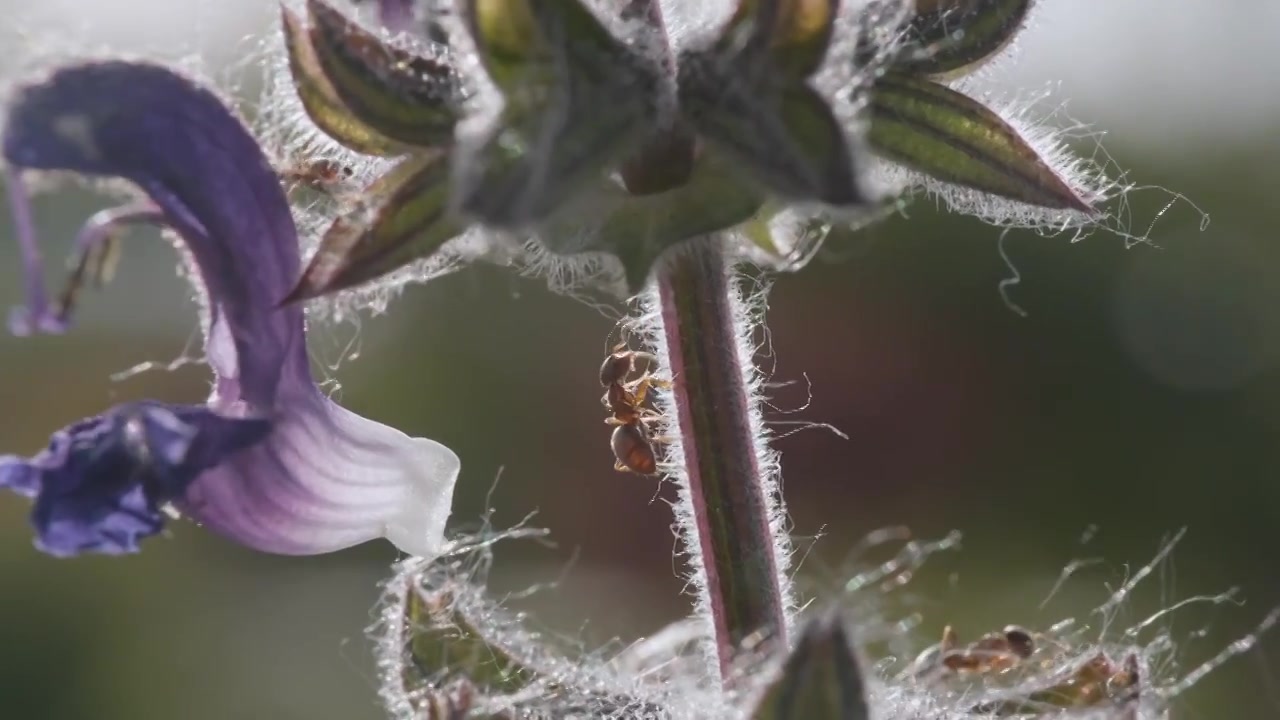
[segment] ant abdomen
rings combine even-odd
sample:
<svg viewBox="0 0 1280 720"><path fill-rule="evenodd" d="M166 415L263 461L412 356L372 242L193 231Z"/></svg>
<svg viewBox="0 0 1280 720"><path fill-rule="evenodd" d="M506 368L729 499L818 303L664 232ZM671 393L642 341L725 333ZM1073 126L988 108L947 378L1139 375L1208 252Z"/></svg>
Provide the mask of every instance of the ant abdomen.
<svg viewBox="0 0 1280 720"><path fill-rule="evenodd" d="M615 428L611 438L611 448L617 460L617 467L644 475L655 474L657 462L654 450L642 423L636 422L628 424L619 425Z"/></svg>

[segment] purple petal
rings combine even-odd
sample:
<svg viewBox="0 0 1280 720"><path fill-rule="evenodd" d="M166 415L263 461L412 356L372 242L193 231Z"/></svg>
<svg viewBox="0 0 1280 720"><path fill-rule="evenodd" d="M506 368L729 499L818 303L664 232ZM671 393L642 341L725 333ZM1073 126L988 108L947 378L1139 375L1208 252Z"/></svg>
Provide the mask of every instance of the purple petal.
<svg viewBox="0 0 1280 720"><path fill-rule="evenodd" d="M290 413L280 417L270 438L202 476L181 506L184 511L213 530L254 548L280 554L309 554L344 548L381 535L409 554L428 557L439 554L444 544L443 530L450 513L453 484L459 470L459 458L448 448L430 439L414 438L340 407L319 394L310 393L304 397L288 398Z"/></svg>
<svg viewBox="0 0 1280 720"><path fill-rule="evenodd" d="M140 186L163 212L167 223L181 235L196 262L209 300L212 323L226 322L239 363L225 374L240 379L244 400L270 407L283 369L306 372L301 309L273 310L295 282L300 269L296 233L283 190L268 160L243 126L213 94L163 67L107 61L62 69L40 84L22 89L12 103L3 139L3 156L15 168L69 170L89 175L123 177Z"/></svg>
<svg viewBox="0 0 1280 720"><path fill-rule="evenodd" d="M25 189L17 173L10 170L5 173L16 232L24 262L24 281L27 304L26 308L15 308L10 314L8 324L10 331L16 335L28 335L35 331L55 333L64 330L64 324L58 321L49 310L47 296L42 275L42 265L35 237L35 227Z"/></svg>
<svg viewBox="0 0 1280 720"><path fill-rule="evenodd" d="M43 82L20 89L11 105L3 139L3 156L14 170L69 170L90 175L124 177L142 188L185 244L198 269L207 305L205 354L217 378L207 408L164 408L182 423L161 422L157 410L138 426L136 411L117 409L55 434L49 450L30 460L0 459L0 486L37 498L33 517L44 548L56 554L132 551L138 540L161 529L160 506L170 502L216 531L256 549L287 554L327 553L384 535L408 552L431 555L440 549L460 461L448 448L429 440L414 438L352 413L329 401L314 384L308 367L302 311L296 307L276 307L297 280L300 262L295 225L278 179L252 136L214 95L167 69L145 64L106 62L62 68ZM35 247L30 223L20 230L20 240Z"/></svg>
<svg viewBox="0 0 1280 720"><path fill-rule="evenodd" d="M221 418L205 408L168 406L149 402L120 406L100 416L83 420L54 434L47 449L30 460L0 457L0 484L24 494L37 494L31 521L37 530L37 546L52 555L67 556L89 551L113 555L138 551L138 540L158 533L164 526L163 506L181 497L199 474L235 451L263 440L271 429L270 421Z"/></svg>

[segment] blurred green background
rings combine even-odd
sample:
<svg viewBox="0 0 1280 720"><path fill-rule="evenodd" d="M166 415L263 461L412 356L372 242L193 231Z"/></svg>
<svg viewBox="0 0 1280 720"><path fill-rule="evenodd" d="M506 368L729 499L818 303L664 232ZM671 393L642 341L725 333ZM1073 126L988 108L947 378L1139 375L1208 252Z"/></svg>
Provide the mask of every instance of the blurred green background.
<svg viewBox="0 0 1280 720"><path fill-rule="evenodd" d="M1274 236L1280 173L1280 85L1267 41L1280 31L1280 8L1260 2L1046 0L1015 59L989 72L991 87L1033 96L1049 82L1074 115L1107 132L1104 145L1132 183L1154 187L1129 196L1128 228L1158 244L1133 247L1103 231L1079 242L1014 231L1004 248L1023 279L1008 292L1025 317L1004 303L998 285L1012 274L998 250L998 230L915 203L908 214L854 237L840 238L803 274L777 278L768 315L776 362L774 401L783 410L804 404L804 376L813 383L812 405L783 419L833 423L850 439L813 429L780 440L791 514L803 550L805 587L817 591L836 587L853 543L875 528L906 523L922 538L963 530L963 550L933 560L911 581L927 643L949 622L967 637L1013 622L1040 628L1069 615L1102 629L1088 612L1156 552L1163 537L1186 525L1187 539L1122 610L1121 628L1183 598L1239 587L1243 604L1192 608L1156 625L1186 642L1164 679L1186 672L1244 634L1280 599L1275 553L1280 539L1280 314L1280 246ZM407 292L387 316L313 332L316 357L334 364L342 402L362 413L452 446L464 460L454 517L473 525L498 472L494 522L509 526L534 509L557 545L500 548L494 584L505 590L558 581L526 602L542 626L593 644L650 633L688 610L673 558L669 487L613 472L595 376L615 318L490 268L473 268ZM382 543L316 559L258 556L181 523L135 558L55 561L31 549L25 500L0 495L0 718L31 720L215 719L356 720L379 717L365 628L394 553ZM203 368L157 369L117 382L109 376L143 362L179 359L196 328L169 250L156 241L130 242L117 282L89 300L67 336L0 341L0 452L34 452L53 429L127 398L199 401L207 388ZM273 3L52 0L21 10L9 63L33 48L109 46L175 58L199 51L213 71L238 58L249 37L271 28ZM1280 716L1275 636L1212 675L1178 702L1174 718L1268 718ZM104 202L82 192L42 197L38 208L49 258L61 258L79 222ZM20 289L7 216L0 215L0 308L18 302ZM1067 562L1098 556L1107 562L1082 571L1041 608ZM1182 201L1161 215L1174 190L1194 200L1213 222Z"/></svg>

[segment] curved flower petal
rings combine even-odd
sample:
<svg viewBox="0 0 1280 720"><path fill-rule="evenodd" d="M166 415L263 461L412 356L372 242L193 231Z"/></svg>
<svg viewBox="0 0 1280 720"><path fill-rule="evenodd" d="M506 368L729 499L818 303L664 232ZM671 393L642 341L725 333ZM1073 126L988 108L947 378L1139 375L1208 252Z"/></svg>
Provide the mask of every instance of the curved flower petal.
<svg viewBox="0 0 1280 720"><path fill-rule="evenodd" d="M433 554L440 549L459 463L453 452L433 441L414 438L345 410L328 400L313 383L308 365L302 311L296 307L277 308L301 270L296 231L284 193L259 146L216 96L167 69L147 64L108 61L67 67L16 94L3 135L3 157L14 169L61 170L128 179L145 191L192 256L207 303L204 318L206 356L217 378L207 407L177 407L154 404L118 408L57 433L49 450L28 461L0 460L0 484L35 498L41 547L66 554L79 551L124 552L136 549L136 540L157 531L163 519L156 511L169 501L216 531L259 550L292 554L329 552L384 535L410 553ZM28 223L18 229L24 250L35 247ZM27 270L39 271L38 258L27 252Z"/></svg>
<svg viewBox="0 0 1280 720"><path fill-rule="evenodd" d="M37 499L31 518L38 532L37 546L51 554L65 557L89 550L110 555L136 551L138 540L158 533L164 525L163 505L179 498L196 476L237 450L261 441L272 429L269 420L225 418L202 408L166 406L155 402L121 406L55 433L48 448L29 461L0 456L0 485Z"/></svg>
<svg viewBox="0 0 1280 720"><path fill-rule="evenodd" d="M289 412L278 416L270 440L231 458L203 475L186 496L182 509L209 527L248 546L280 554L301 555L340 549L382 536L409 554L429 557L438 554L444 546L443 530L450 513L453 484L460 468L457 456L442 444L423 438L412 438L395 429L348 411L311 390L282 400Z"/></svg>

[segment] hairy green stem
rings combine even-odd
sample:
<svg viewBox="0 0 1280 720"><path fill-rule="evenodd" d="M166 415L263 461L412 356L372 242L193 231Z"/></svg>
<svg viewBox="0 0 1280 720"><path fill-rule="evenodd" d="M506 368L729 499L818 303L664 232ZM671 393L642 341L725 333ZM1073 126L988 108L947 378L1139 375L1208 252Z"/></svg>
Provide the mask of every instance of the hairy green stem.
<svg viewBox="0 0 1280 720"><path fill-rule="evenodd" d="M702 582L713 621L721 674L727 679L743 641L756 635L764 639L765 647L785 645L784 593L779 581L777 547L771 531L771 500L757 455L758 439L752 421L754 410L744 367L753 360L739 350L739 315L731 265L717 242L701 241L676 251L657 273L657 286L667 357L663 358L673 377L672 395L684 466L681 470L693 517L687 522L683 538L701 564Z"/></svg>

